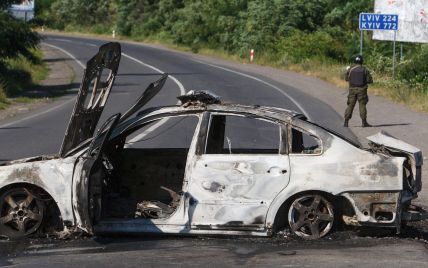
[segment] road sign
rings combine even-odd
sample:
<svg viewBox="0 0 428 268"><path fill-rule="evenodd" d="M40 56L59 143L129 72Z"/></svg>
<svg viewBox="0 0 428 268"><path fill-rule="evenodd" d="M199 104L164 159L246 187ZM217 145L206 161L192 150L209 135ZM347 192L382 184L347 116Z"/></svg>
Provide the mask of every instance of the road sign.
<svg viewBox="0 0 428 268"><path fill-rule="evenodd" d="M376 31L394 31L393 55L393 76L395 76L395 45L399 22L399 15L395 14L368 13L360 13L359 19L360 39L360 53L362 56L363 48L363 31L367 30Z"/></svg>
<svg viewBox="0 0 428 268"><path fill-rule="evenodd" d="M28 21L34 18L34 4L35 0L22 0L20 4L16 4L12 5L8 8L9 12L15 17L21 19L25 19L23 20Z"/></svg>
<svg viewBox="0 0 428 268"><path fill-rule="evenodd" d="M362 30L382 30L397 31L398 29L398 15L394 14L387 14L367 13L360 13L359 22L359 29Z"/></svg>

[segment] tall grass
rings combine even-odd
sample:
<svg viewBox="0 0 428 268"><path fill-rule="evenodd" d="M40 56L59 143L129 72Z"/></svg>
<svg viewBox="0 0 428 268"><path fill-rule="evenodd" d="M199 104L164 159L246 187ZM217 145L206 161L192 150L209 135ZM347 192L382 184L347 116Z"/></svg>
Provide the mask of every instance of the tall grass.
<svg viewBox="0 0 428 268"><path fill-rule="evenodd" d="M0 75L0 109L4 109L10 102L10 98L25 96L28 90L39 84L39 82L46 78L48 74L48 68L43 61L43 55L41 50L35 48L32 52L31 60L22 56L12 59L7 59L3 62L4 66Z"/></svg>

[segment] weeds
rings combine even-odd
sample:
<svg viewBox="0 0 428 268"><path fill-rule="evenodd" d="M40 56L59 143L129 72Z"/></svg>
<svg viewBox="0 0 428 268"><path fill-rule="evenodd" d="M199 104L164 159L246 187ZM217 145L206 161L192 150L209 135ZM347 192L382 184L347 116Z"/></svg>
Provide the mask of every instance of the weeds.
<svg viewBox="0 0 428 268"><path fill-rule="evenodd" d="M43 62L43 56L41 51L35 49L30 52L32 52L31 60L22 56L11 59L6 59L0 73L0 109L5 109L10 102L9 98L14 98L14 100L22 102L28 102L30 98L26 97L28 91L38 84L42 80L48 75L48 67Z"/></svg>

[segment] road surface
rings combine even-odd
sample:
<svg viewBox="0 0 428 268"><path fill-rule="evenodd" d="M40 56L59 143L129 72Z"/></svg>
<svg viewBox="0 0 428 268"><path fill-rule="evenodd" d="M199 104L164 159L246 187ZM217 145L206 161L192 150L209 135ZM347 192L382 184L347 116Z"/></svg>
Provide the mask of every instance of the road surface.
<svg viewBox="0 0 428 268"><path fill-rule="evenodd" d="M378 267L384 266L399 267L427 267L428 257L426 226L408 228L401 236L376 232L339 231L319 241L304 241L281 234L273 238L261 238L161 237L105 237L83 238L61 241L49 238L35 238L22 241L0 240L0 266L37 267L67 267L118 266L122 267L151 266L223 266L227 267L240 265L269 267L292 266L314 266L321 267L344 266L357 267L361 266ZM229 102L275 106L299 111L312 120L354 138L349 130L342 127L342 118L332 108L316 99L294 88L262 76L257 76L216 64L180 53L136 44L122 43L123 54L116 82L101 121L114 113L127 111L148 84L160 77L160 73L165 72L171 75L162 91L147 106L171 105L177 103L176 97L190 90L210 90ZM46 35L45 44L62 52L77 74L68 94L41 110L0 123L0 161L58 152L74 103L74 99L83 71L83 66L105 41L73 37Z"/></svg>

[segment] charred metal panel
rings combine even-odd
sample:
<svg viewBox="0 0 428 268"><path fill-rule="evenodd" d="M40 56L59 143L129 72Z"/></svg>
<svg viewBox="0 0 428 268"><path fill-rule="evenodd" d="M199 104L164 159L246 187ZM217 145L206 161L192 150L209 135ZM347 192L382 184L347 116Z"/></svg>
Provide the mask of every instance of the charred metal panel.
<svg viewBox="0 0 428 268"><path fill-rule="evenodd" d="M107 220L95 226L94 229L96 233L124 233L128 234L133 233L150 233L173 234L191 234L196 235L200 234L219 235L235 235L268 236L271 234L263 228L259 227L254 227L250 229L240 227L236 229L234 225L229 226L227 229L215 226L210 227L205 225L203 226L195 226L192 228L186 225L165 223L165 221L161 222L157 220L139 219L131 219L133 220L115 221L111 221Z"/></svg>
<svg viewBox="0 0 428 268"><path fill-rule="evenodd" d="M375 135L373 135L366 138L370 141L369 145L374 153L382 153L390 155L404 156L408 158L408 168L411 174L407 174L408 178L409 185L414 194L422 190L421 168L423 164L423 158L422 153L419 149L400 140L392 136L383 130Z"/></svg>
<svg viewBox="0 0 428 268"><path fill-rule="evenodd" d="M272 201L287 185L289 180L289 162L287 155L230 155L204 155L197 157L191 171L191 177L189 183L189 192L196 201L190 204L192 211L192 226L199 228L204 225L211 228L226 229L232 221L235 226L248 227L264 226L265 216Z"/></svg>
<svg viewBox="0 0 428 268"><path fill-rule="evenodd" d="M371 192L369 193L355 192L341 194L349 200L354 207L356 220L360 223L385 223L394 224L397 214L399 207L399 192Z"/></svg>
<svg viewBox="0 0 428 268"><path fill-rule="evenodd" d="M337 195L346 192L381 192L385 191L392 192L398 192L403 190L403 169L404 157L388 157L371 153L360 149L352 145L325 132L317 132L318 136L323 140L323 153L320 155L308 155L290 154L290 184L279 195L274 201L268 212L267 223L273 223L276 213L281 205L292 196L298 193L308 191L319 191ZM315 132L316 129L305 128L306 130Z"/></svg>
<svg viewBox="0 0 428 268"><path fill-rule="evenodd" d="M168 74L163 74L161 78L154 82L149 84L149 85L137 101L129 110L124 113L120 119L121 122L125 121L128 118L139 110L146 104L156 95L159 93L159 92L163 87L168 77Z"/></svg>
<svg viewBox="0 0 428 268"><path fill-rule="evenodd" d="M18 161L17 164L0 167L0 189L9 185L21 183L25 183L37 186L46 191L54 200L57 204L63 221L74 222L71 197L72 173L76 157L69 157L62 159L55 159L30 162Z"/></svg>
<svg viewBox="0 0 428 268"><path fill-rule="evenodd" d="M121 54L120 43L108 43L100 47L99 52L92 58L88 61L81 84L73 112L61 147L60 154L63 157L71 150L85 140L92 137L111 90L118 70ZM109 73L105 83L101 81L104 68L108 69ZM90 90L91 85L94 87Z"/></svg>

